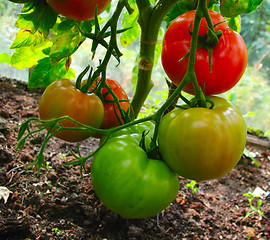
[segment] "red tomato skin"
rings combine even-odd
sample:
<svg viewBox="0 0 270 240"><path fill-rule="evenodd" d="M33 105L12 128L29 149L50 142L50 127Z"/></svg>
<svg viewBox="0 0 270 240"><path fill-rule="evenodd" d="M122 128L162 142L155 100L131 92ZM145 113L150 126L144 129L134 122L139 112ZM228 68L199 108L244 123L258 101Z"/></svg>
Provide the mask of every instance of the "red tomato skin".
<svg viewBox="0 0 270 240"><path fill-rule="evenodd" d="M95 94L91 94L83 93L75 87L75 82L67 79L62 79L54 82L47 87L44 92L41 98L39 106L39 111L40 119L47 120L57 118L63 116L68 116L83 124L97 128L99 128L103 121L104 115L104 109L102 101ZM53 136L69 142L78 142L87 139L94 134L90 131L64 130ZM79 127L78 125L68 120L64 120L59 123L65 127Z"/></svg>
<svg viewBox="0 0 270 240"><path fill-rule="evenodd" d="M118 108L116 103L111 103L105 102L104 105L104 119L102 124L100 128L105 129L116 127L120 125L120 123L118 119L119 118L121 122L121 124L124 124L124 122L122 118L121 119L121 114L119 108ZM111 88L111 89L115 94L118 98L120 100L124 100L126 101L120 102L120 104L123 110L128 111L130 104L128 100L128 97L126 93L120 84L115 80L109 77L106 78L106 82ZM105 98L104 100L114 100L113 96L109 93ZM106 88L102 88L101 92L102 96L106 94L108 90ZM89 90L93 90L95 86L95 82L90 88ZM100 82L100 77L96 80ZM84 80L82 84L85 84L86 80Z"/></svg>
<svg viewBox="0 0 270 240"><path fill-rule="evenodd" d="M209 57L208 50L202 48L198 48L196 54L195 67L195 71L198 83L202 89L205 84L205 94L210 95L219 94L227 91L237 84L244 72L247 64L247 51L245 43L240 34L229 28L223 17L219 14L213 11L209 11L211 17L214 25L218 23L223 22L215 27L215 31L222 30L223 34L219 40L219 44L213 48L212 65L211 63L212 71L210 73L209 64ZM190 24L193 23L195 11L191 11L181 15L173 21L167 30L163 42L162 56L161 57L164 70L170 79L177 85L181 82L187 70L188 61L188 57L181 61L178 61L189 52L190 48L191 35L188 32ZM202 36L207 33L207 24L205 19L203 17L199 31L199 35ZM193 85L190 83L184 87L184 91L194 95Z"/></svg>
<svg viewBox="0 0 270 240"><path fill-rule="evenodd" d="M101 128L105 128L103 129L119 126L120 124L118 118L121 120L121 124L124 124L124 122L121 118L121 114L119 108L118 108L116 103L104 103L104 119ZM123 110L127 111L130 106L130 103L128 102L128 96L124 90L118 82L110 78L106 79L107 84L111 87L113 92L115 93L119 100L127 100L127 101L123 102L120 102L120 104L123 109ZM112 100L114 99L112 95L110 94L106 96L105 100ZM102 94L105 94L108 90L104 88L102 90Z"/></svg>
<svg viewBox="0 0 270 240"><path fill-rule="evenodd" d="M105 10L109 5L111 1L112 0L47 0L48 4L58 13L71 19L82 21L89 20L94 18L94 16L96 5L98 5L98 14L99 14Z"/></svg>

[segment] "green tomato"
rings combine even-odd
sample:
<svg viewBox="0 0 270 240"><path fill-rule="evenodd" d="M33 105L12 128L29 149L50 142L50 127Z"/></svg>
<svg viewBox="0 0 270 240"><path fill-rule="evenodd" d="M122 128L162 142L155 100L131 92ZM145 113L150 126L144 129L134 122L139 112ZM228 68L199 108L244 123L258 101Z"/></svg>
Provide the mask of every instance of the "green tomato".
<svg viewBox="0 0 270 240"><path fill-rule="evenodd" d="M161 121L158 132L158 139L159 149L164 160L172 169L180 175L187 178L197 180L207 180L221 177L228 173L239 161L243 152L245 146L247 129L245 122L239 109L231 103L223 98L213 96L209 98L215 103L214 109L202 108L190 108L186 110L180 109L175 110L166 115Z"/></svg>
<svg viewBox="0 0 270 240"><path fill-rule="evenodd" d="M141 218L153 216L167 207L175 198L178 192L179 186L179 180L177 175L161 160L149 159L146 153L138 144L138 139L133 137L135 133L128 132L131 134L122 135L123 137L117 136L111 139L98 151L93 160L91 167L91 177L93 186L97 195L106 207L124 217L131 218Z"/></svg>

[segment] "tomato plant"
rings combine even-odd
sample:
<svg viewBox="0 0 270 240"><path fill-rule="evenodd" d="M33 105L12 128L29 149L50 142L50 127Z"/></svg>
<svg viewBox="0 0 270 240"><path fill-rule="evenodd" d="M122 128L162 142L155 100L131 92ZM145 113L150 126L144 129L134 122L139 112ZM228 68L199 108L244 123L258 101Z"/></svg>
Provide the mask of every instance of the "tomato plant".
<svg viewBox="0 0 270 240"><path fill-rule="evenodd" d="M197 0L195 5L190 0L150 0L138 1L118 0L116 5L112 5L108 20L97 18L93 21L83 21L92 18L97 4L99 13L107 7L110 1L79 0L75 1L67 0L10 0L24 5L16 25L20 29L11 47L16 51L9 60L21 68L33 68L28 87L47 87L40 101L40 119L32 118L21 125L18 135L20 149L27 138L45 129L52 130L56 137L73 142L80 141L90 136L102 135L99 147L85 156L81 155L79 150L72 155L77 159L68 164L81 164L81 170L85 169L85 162L94 156L91 168L91 176L94 188L98 196L105 206L125 217L136 218L152 216L168 206L177 194L179 185L178 174L196 180L212 179L223 176L236 165L241 155L245 144L246 132L245 122L239 110L231 103L221 98L205 96L227 91L239 81L247 65L247 52L245 44L240 35L231 29L228 25L240 28L237 15L253 11L259 5L259 1L253 5L226 1L215 5L215 1ZM106 78L108 63L114 57L120 66L122 53L119 42L125 47L140 38L136 66L132 68L134 88L134 93L129 105L126 93L116 81L107 78L106 83L99 80L92 87L94 94L82 93L89 90L89 86L81 86L81 80L89 69L89 85L101 77ZM154 55L161 52L159 41L161 24L165 21L169 26L165 34L161 56L164 68L168 76L179 87L169 84L169 97L155 113L140 119L136 119L153 86L152 74L158 56ZM67 68L71 56L82 44L86 39L91 41L91 53L93 60L96 56L98 46L106 50L95 67L87 66L78 76L76 84L69 80L72 76L71 68ZM42 166L46 166L44 154L45 145L54 134L47 134L33 164L38 170ZM167 110L174 106L179 97L188 105L183 109L179 108L162 117ZM78 122L100 129L86 131L81 129L67 131L66 127L78 127ZM221 15L209 10L210 6L214 9L218 8L230 18L227 24ZM130 106L133 121L126 123L125 113ZM183 90L196 96L190 101L182 95ZM31 131L29 122L36 122L36 130ZM69 116L69 118L55 119L62 116ZM212 107L208 106L211 101L215 102ZM58 13L68 17L58 17ZM73 21L68 18L82 21Z"/></svg>
<svg viewBox="0 0 270 240"><path fill-rule="evenodd" d="M95 11L97 5L98 7L98 14L99 14L105 10L109 5L111 1L112 0L47 0L47 1L52 8L57 12L69 18L81 21L89 20L94 18L94 15Z"/></svg>
<svg viewBox="0 0 270 240"><path fill-rule="evenodd" d="M197 107L199 108L178 109L171 112L162 119L159 128L158 137L159 149L166 163L175 171L180 175L184 177L196 180L205 180L217 178L225 175L237 164L240 159L244 149L246 140L246 125L239 109L228 101L222 98L213 96L210 98L215 104L213 109Z"/></svg>
<svg viewBox="0 0 270 240"><path fill-rule="evenodd" d="M133 218L140 218L153 216L161 211L171 203L177 195L179 187L179 180L177 174L171 171L169 167L162 161L148 158L146 152L138 145L141 138L141 133L144 129L144 126L151 129L151 122L150 125L141 124L129 129L123 133L116 133L117 136L112 138L98 151L93 160L91 167L91 178L94 189L100 199L108 208L124 217ZM134 137L134 134L140 137L140 138ZM138 132L134 132L135 128Z"/></svg>
<svg viewBox="0 0 270 240"><path fill-rule="evenodd" d="M210 95L222 93L232 88L241 78L245 70L247 63L247 51L245 43L241 36L235 31L229 28L223 17L220 14L213 11L209 11L212 20L216 31L221 30L222 34L217 45L213 49L211 65L211 71L209 65L209 53L207 48L197 48L195 64L195 71L198 83L201 88L204 88L206 95ZM189 32L189 28L194 20L195 10L183 14L178 17L171 23L166 32L163 41L162 56L162 61L163 67L170 79L177 85L181 82L187 70L188 61L188 57L182 60L179 60L188 54L190 49L191 35ZM199 32L199 36L204 36L208 29L206 19L203 18L200 25ZM184 91L194 95L193 85L189 83L184 87Z"/></svg>
<svg viewBox="0 0 270 240"><path fill-rule="evenodd" d="M40 100L39 109L40 118L43 120L54 119L63 116L68 116L81 123L90 126L98 128L102 124L104 116L104 109L102 101L94 94L83 93L75 87L75 82L67 79L62 79L54 82L47 87L44 92ZM55 136L66 141L72 142L76 142L81 141L88 138L93 134L91 131L69 130L64 130L55 134ZM60 121L61 126L66 127L79 127L79 125L67 119L64 119Z"/></svg>
<svg viewBox="0 0 270 240"><path fill-rule="evenodd" d="M101 94L103 95L104 99L104 119L102 123L101 128L105 128L103 129L119 126L119 125L124 123L124 119L122 119L122 115L119 108L116 103L110 102L114 100L113 96L109 93L108 94L108 90L105 87L101 89ZM107 84L111 89L114 93L118 99L121 107L125 112L127 112L130 106L128 99L128 97L126 93L119 83L115 80L111 78L107 78L106 81ZM94 83L90 89L90 90L94 89L94 88L96 84ZM123 112L123 115L127 114ZM97 80L100 81L100 78Z"/></svg>

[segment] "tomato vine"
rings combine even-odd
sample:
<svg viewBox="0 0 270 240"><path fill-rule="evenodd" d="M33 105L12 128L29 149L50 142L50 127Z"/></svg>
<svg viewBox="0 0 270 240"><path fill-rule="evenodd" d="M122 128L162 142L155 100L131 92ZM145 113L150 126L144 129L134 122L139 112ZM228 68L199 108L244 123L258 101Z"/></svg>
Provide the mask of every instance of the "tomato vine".
<svg viewBox="0 0 270 240"><path fill-rule="evenodd" d="M112 129L104 130L95 128L81 124L67 116L55 120L41 121L37 119L30 119L46 125L51 123L55 127L59 126L57 131L47 135L48 140L57 132L65 130L83 130L87 129L90 131L97 132L105 135L107 140L115 132L120 130L142 122L151 121L155 122L155 130L152 141L152 148L147 151L152 152L157 151L157 134L160 121L164 113L174 102L179 96L191 107L197 106L206 107L209 100L204 94L197 81L194 69L198 38L199 27L202 18L206 18L208 26L207 38L209 42L214 42L218 41L218 34L215 29L208 11L208 2L205 0L198 0L195 5L196 7L196 13L194 18L190 50L188 56L188 68L183 80L157 112L150 116L144 118L131 121L137 116L141 108L153 85L151 79L155 55L155 49L159 30L162 22L165 16L172 8L176 4L177 0L165 0L155 1L155 5L148 0L136 1L139 12L138 22L141 28L140 47L138 66L138 77L135 92L131 104L131 112L129 120L126 121L125 124ZM97 47L99 44L107 49L105 56L96 70L91 69L88 80L84 86L81 86L81 81L83 77L89 69L89 65L79 76L76 85L83 92L87 92L89 88L101 74L101 82L100 86L107 88L108 92L112 95L117 106L120 110L122 118L125 118L118 98L106 83L106 71L109 60L113 56L120 61L121 53L117 45L116 35L129 29L117 30L117 23L124 8L126 8L130 14L134 11L127 0L119 0L114 12L110 18L101 29L96 13L94 21L95 33L88 33L81 29L81 25L76 24L84 36L93 40L91 51L94 55ZM182 96L182 90L187 83L192 83L195 91L195 97L191 102ZM56 123L66 117L83 128L75 128L61 127ZM94 155L92 153L81 161L82 166L86 159ZM105 41L106 37L110 37L109 42ZM24 137L21 143L25 141ZM28 128L21 128L26 130ZM44 149L42 147L41 153Z"/></svg>
<svg viewBox="0 0 270 240"><path fill-rule="evenodd" d="M92 174L93 185L100 199L111 209L126 217L148 217L164 209L176 196L179 185L178 175L199 180L204 180L222 176L232 169L239 160L245 143L246 133L245 122L238 108L226 100L205 94L204 87L199 84L195 68L198 49L205 48L209 53L209 68L206 70L211 72L211 61L214 48L220 43L223 32L215 29L220 22L214 24L209 11L210 7L217 8L216 1L198 0L192 2L188 0L118 0L115 9L106 22L101 24L96 7L94 19L86 21L76 21L61 16L50 8L45 0L11 0L15 2L25 4L17 24L21 28L12 46L15 48L39 46L43 55L36 58L37 65L29 82L29 86L50 86L45 90L56 87L58 82L68 82L71 87L68 91L63 87L65 102L58 105L50 103L52 110L42 116L42 106L46 111L46 103L41 99L40 118L31 118L21 124L18 135L18 149L22 148L27 138L43 131L47 131L39 152L31 166L36 166L38 174L41 167L46 167L44 153L48 141L55 136L68 141L74 142L86 139L79 134L85 132L92 136L101 136L100 146L86 156L82 156L78 146L78 153L71 152L76 160L66 164L72 165L79 164L83 170L88 159L94 156ZM153 86L152 77L159 32L165 18L170 19L167 25L178 14L175 6L184 6L180 11L196 13L187 33L191 35L189 52L176 61L187 60L187 67L183 78L177 87L172 82L167 83L171 90L167 100L155 113L140 119L136 118ZM124 10L131 14L138 13L137 20L140 30L139 52L137 65L138 69L134 93L128 109L122 109L121 101L128 101L121 99L107 82L107 70L109 61L114 56L120 65L122 54L118 45L118 34L126 33L132 27L118 28ZM66 79L71 56L87 38L92 40L91 53L94 58L98 46L104 47L106 52L96 69L88 66L79 74L76 83ZM112 181L123 186L122 176L131 180L136 197L123 208L121 201L130 201L130 192L122 194L122 187L113 191L104 188ZM102 129L101 125L104 118L105 103L113 104L118 123L111 128ZM137 188L137 182L143 187L155 189L155 194L160 202L147 213L152 195ZM224 169L216 170L224 160L220 146L225 144L223 139L227 139L228 160ZM189 100L182 93L187 84L192 84L195 96ZM192 141L186 148L185 143L189 136L185 130L180 128L183 122L188 125ZM206 19L206 33L203 37L199 35L202 19ZM139 168L143 165L147 166L136 175L138 179L130 179L136 167ZM168 193L160 195L160 173L163 177L163 184ZM77 139L59 136L69 131L78 134ZM205 163L206 155L213 149L213 162ZM70 90L76 93L75 100L80 94L80 100L67 103L71 97ZM148 200L134 212L134 206L138 207L138 200L144 198ZM201 158L194 159L194 153L199 149L203 153ZM93 107L93 103L89 99L94 96L99 102L97 107ZM225 1L221 1L220 12L227 10ZM96 122L91 117L95 118L93 110L98 111L99 118ZM176 102L179 97L186 105L177 106ZM179 109L165 115L173 106ZM74 105L72 111L65 106L78 103ZM84 103L87 107L81 108L77 105ZM82 80L89 71L87 81ZM118 157L112 161L110 154ZM50 98L58 95L50 92ZM123 171L115 171L121 165ZM49 32L55 35L48 39ZM238 144L235 136L241 137ZM247 7L246 12L255 10ZM65 38L61 44L61 38L64 34ZM207 132L211 133L209 142ZM198 135L200 143L195 142ZM244 13L240 7L239 14ZM105 165L113 166L112 170ZM39 73L41 78L35 79ZM45 71L40 70L46 65ZM77 115L83 115L81 120ZM219 134L224 131L227 135ZM111 99L106 101L108 95ZM45 22L50 17L50 22ZM200 124L201 119L205 124Z"/></svg>

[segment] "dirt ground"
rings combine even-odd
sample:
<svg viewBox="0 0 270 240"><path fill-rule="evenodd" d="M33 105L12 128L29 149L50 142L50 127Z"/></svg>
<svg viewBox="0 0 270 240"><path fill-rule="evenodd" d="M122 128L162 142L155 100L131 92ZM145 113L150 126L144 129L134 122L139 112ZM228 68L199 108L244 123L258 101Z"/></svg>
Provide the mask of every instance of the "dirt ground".
<svg viewBox="0 0 270 240"><path fill-rule="evenodd" d="M51 139L45 151L45 155L49 168L48 172L42 169L38 177L35 169L26 168L28 164L32 163L41 145L44 134L34 139L29 139L21 152L15 150L18 129L12 129L30 117L38 117L38 107L41 91L28 90L24 83L1 77L0 82L0 116L7 121L7 129L0 130L0 186L6 187L12 192L5 204L2 198L0 204L0 239L70 239L74 240L81 239L163 239L255 239L266 240L270 239L270 196L263 199L260 208L264 213L261 219L257 212L246 217L246 213L252 212L248 199L243 194L258 187L265 191L270 191L270 151L266 149L257 149L247 146L256 155L255 159L259 163L259 167L255 166L249 158L243 157L235 168L227 175L217 180L198 182L198 190L194 195L185 185L190 181L180 177L180 189L177 197L169 207L154 217L142 219L125 219L107 209L98 199L92 187L90 175L86 174L80 176L80 166L66 166L62 164L73 159L69 151L71 149L76 152L77 144L69 144L57 139ZM97 147L98 139L89 139L81 143L81 154L88 153ZM257 206L257 198L253 200L253 205ZM88 162L87 169L91 167Z"/></svg>

